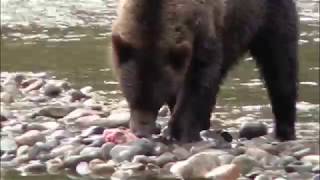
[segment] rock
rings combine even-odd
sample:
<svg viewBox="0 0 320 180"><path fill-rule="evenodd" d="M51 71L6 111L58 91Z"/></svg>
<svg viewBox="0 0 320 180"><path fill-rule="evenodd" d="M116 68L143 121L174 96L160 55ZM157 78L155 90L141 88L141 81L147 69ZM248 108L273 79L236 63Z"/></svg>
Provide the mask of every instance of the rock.
<svg viewBox="0 0 320 180"><path fill-rule="evenodd" d="M219 156L218 155L219 162L220 160L220 165L224 165L229 164L231 163L235 156L234 156L230 154L224 154Z"/></svg>
<svg viewBox="0 0 320 180"><path fill-rule="evenodd" d="M304 156L306 156L312 153L312 152L311 148L304 148L304 149L294 152L293 155L295 157L298 159L300 159Z"/></svg>
<svg viewBox="0 0 320 180"><path fill-rule="evenodd" d="M30 174L38 174L46 172L46 168L45 164L42 163L38 161L34 161L36 162L31 162L31 163L21 167L18 169L25 173Z"/></svg>
<svg viewBox="0 0 320 180"><path fill-rule="evenodd" d="M17 144L22 145L27 145L31 146L37 142L40 141L44 141L44 138L46 138L42 135L40 131L36 130L29 130L31 131L27 131L26 133L16 137L15 140Z"/></svg>
<svg viewBox="0 0 320 180"><path fill-rule="evenodd" d="M159 156L164 153L169 151L169 147L163 143L159 142L155 142L154 152L152 153L156 156Z"/></svg>
<svg viewBox="0 0 320 180"><path fill-rule="evenodd" d="M75 107L67 106L47 106L49 107L45 107L35 114L35 116L45 116L53 118L62 118L64 117L75 109L76 109Z"/></svg>
<svg viewBox="0 0 320 180"><path fill-rule="evenodd" d="M273 178L264 174L261 174L257 176L253 179L256 180L273 180Z"/></svg>
<svg viewBox="0 0 320 180"><path fill-rule="evenodd" d="M173 150L172 152L177 159L177 160L181 161L179 160L184 160L188 158L189 156L190 158L191 153L189 151L182 147L178 146L176 146Z"/></svg>
<svg viewBox="0 0 320 180"><path fill-rule="evenodd" d="M103 134L103 133L105 129L105 128L97 126L92 126L86 129L81 132L80 137L86 137L96 134Z"/></svg>
<svg viewBox="0 0 320 180"><path fill-rule="evenodd" d="M69 93L71 97L71 101L70 99L71 102L80 101L80 100L89 98L89 97L80 91L78 90L71 90Z"/></svg>
<svg viewBox="0 0 320 180"><path fill-rule="evenodd" d="M110 154L113 160L114 160L117 162L127 161L131 161L135 155L151 155L152 151L153 153L154 143L146 139L139 139L135 141L130 143L121 145L122 144L117 145L111 149Z"/></svg>
<svg viewBox="0 0 320 180"><path fill-rule="evenodd" d="M166 106L162 106L164 107L161 107L158 113L158 116L163 117L164 117L168 116L170 111L168 107Z"/></svg>
<svg viewBox="0 0 320 180"><path fill-rule="evenodd" d="M72 151L73 149L74 151L75 146L70 144L65 144L67 145L61 145L52 149L51 154L56 157L59 156L63 156L68 153Z"/></svg>
<svg viewBox="0 0 320 180"><path fill-rule="evenodd" d="M306 163L310 163L314 166L319 166L320 164L320 155L308 155L301 158L302 163L303 162Z"/></svg>
<svg viewBox="0 0 320 180"><path fill-rule="evenodd" d="M5 161L9 161L13 160L16 156L13 154L5 153L1 155L1 159L0 160L1 162Z"/></svg>
<svg viewBox="0 0 320 180"><path fill-rule="evenodd" d="M320 175L318 174L314 176L313 175L312 180L320 180Z"/></svg>
<svg viewBox="0 0 320 180"><path fill-rule="evenodd" d="M138 163L147 164L155 161L151 158L153 157L142 155L136 155L132 160L133 163Z"/></svg>
<svg viewBox="0 0 320 180"><path fill-rule="evenodd" d="M23 145L21 146L17 149L16 156L20 156L25 155L29 152L30 146L26 145Z"/></svg>
<svg viewBox="0 0 320 180"><path fill-rule="evenodd" d="M267 124L265 124L261 122L246 122L242 124L241 123L240 130L239 134L240 138L244 138L251 139L257 137L266 135L268 133L268 129L266 125Z"/></svg>
<svg viewBox="0 0 320 180"><path fill-rule="evenodd" d="M76 167L76 171L79 175L84 176L89 174L90 173L89 164L86 162L80 162Z"/></svg>
<svg viewBox="0 0 320 180"><path fill-rule="evenodd" d="M109 160L111 158L110 153L111 149L116 145L112 143L106 143L102 145L101 150L101 156L103 159L104 160Z"/></svg>
<svg viewBox="0 0 320 180"><path fill-rule="evenodd" d="M107 117L108 121L107 122L104 126L105 127L112 128L116 128L120 126L127 127L129 126L130 113L128 112L123 112L119 113L112 113Z"/></svg>
<svg viewBox="0 0 320 180"><path fill-rule="evenodd" d="M98 158L102 158L101 156L102 152L100 147L84 147L80 153L80 156L88 157L88 158L90 157L92 159Z"/></svg>
<svg viewBox="0 0 320 180"><path fill-rule="evenodd" d="M40 89L45 83L46 82L42 79L37 79L37 80L28 85L27 87L22 90L26 93L27 93L31 91Z"/></svg>
<svg viewBox="0 0 320 180"><path fill-rule="evenodd" d="M312 168L312 172L316 174L320 174L320 165L316 165L316 166Z"/></svg>
<svg viewBox="0 0 320 180"><path fill-rule="evenodd" d="M231 163L236 164L239 168L240 166L240 171L242 175L244 175L248 173L255 167L260 167L261 165L255 160L249 156L244 154L245 155L240 155L234 158Z"/></svg>
<svg viewBox="0 0 320 180"><path fill-rule="evenodd" d="M250 157L255 159L257 161L261 163L259 164L265 165L269 165L274 164L274 162L279 158L276 156L274 156L267 152L261 149L257 148L248 148L245 153L246 154Z"/></svg>
<svg viewBox="0 0 320 180"><path fill-rule="evenodd" d="M62 89L60 87L53 84L46 84L43 89L44 91L44 95L49 96L47 97L51 97L53 98L59 96L62 91Z"/></svg>
<svg viewBox="0 0 320 180"><path fill-rule="evenodd" d="M1 146L0 146L2 151L13 151L17 149L17 145L14 139L15 138L13 138L9 136L2 136L1 139L0 144L1 142Z"/></svg>
<svg viewBox="0 0 320 180"><path fill-rule="evenodd" d="M102 126L103 123L107 120L106 118L102 118L98 115L94 114L96 115L91 115L79 117L79 118L75 120L75 124L81 128L87 128L91 126Z"/></svg>
<svg viewBox="0 0 320 180"><path fill-rule="evenodd" d="M206 174L206 178L214 179L219 180L237 180L240 176L240 169L237 165L233 164L229 164L227 165L223 165L216 168L215 168L211 171Z"/></svg>
<svg viewBox="0 0 320 180"><path fill-rule="evenodd" d="M275 164L279 164L277 165L282 168L293 162L297 161L297 159L295 157L291 156L283 156L277 161L279 162Z"/></svg>
<svg viewBox="0 0 320 180"><path fill-rule="evenodd" d="M177 159L175 155L169 152L166 152L164 153L158 157L157 156L154 160L154 163L160 167L161 167L170 162L178 161L177 160Z"/></svg>
<svg viewBox="0 0 320 180"><path fill-rule="evenodd" d="M0 99L0 101L6 104L10 104L14 102L15 101L14 98L15 100L14 96L7 92L1 92Z"/></svg>
<svg viewBox="0 0 320 180"><path fill-rule="evenodd" d="M286 166L285 167L285 171L289 173L292 172L297 172L302 173L311 172L313 167L311 163L304 163L300 161L296 161L292 163L291 163Z"/></svg>
<svg viewBox="0 0 320 180"><path fill-rule="evenodd" d="M66 156L64 160L64 167L66 168L70 168L75 169L77 165L81 162L87 162L93 159L94 158L89 158L85 156L77 155L73 155L71 156Z"/></svg>
<svg viewBox="0 0 320 180"><path fill-rule="evenodd" d="M102 113L102 112L94 110L82 108L77 108L79 109L75 109L65 116L64 119L69 119L71 120L86 116L97 115L103 114Z"/></svg>
<svg viewBox="0 0 320 180"><path fill-rule="evenodd" d="M93 174L103 176L109 176L113 173L115 172L115 163L112 161L111 160L107 162L102 161L98 159L93 159L95 160L90 161L89 165L89 169L91 170Z"/></svg>
<svg viewBox="0 0 320 180"><path fill-rule="evenodd" d="M57 158L53 158L55 159L48 160L46 163L47 172L50 174L60 174L61 172L64 168L64 164L62 160L63 159Z"/></svg>
<svg viewBox="0 0 320 180"><path fill-rule="evenodd" d="M219 160L216 154L214 153L206 152L202 152L192 156L186 160L177 162L170 168L170 172L175 175L179 177L185 178L189 178L193 177L196 178L201 178L205 177L208 172L219 165Z"/></svg>

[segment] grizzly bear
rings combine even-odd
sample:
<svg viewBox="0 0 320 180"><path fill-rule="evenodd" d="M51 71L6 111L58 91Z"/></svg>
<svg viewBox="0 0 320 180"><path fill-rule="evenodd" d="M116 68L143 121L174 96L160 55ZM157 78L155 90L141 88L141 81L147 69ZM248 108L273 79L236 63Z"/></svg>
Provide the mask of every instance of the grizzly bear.
<svg viewBox="0 0 320 180"><path fill-rule="evenodd" d="M293 0L120 0L117 18L113 24L112 33L113 61L115 70L119 80L121 89L128 103L131 115L130 128L138 137L147 137L156 132L156 126L155 122L159 108L166 103L171 111L171 118L169 122L169 131L171 139L183 142L199 141L199 131L210 128L210 116L215 104L220 85L230 69L244 55L249 52L255 59L266 85L271 102L275 121L274 135L280 140L290 140L295 139L296 102L297 94L297 58L298 24L296 8Z"/></svg>

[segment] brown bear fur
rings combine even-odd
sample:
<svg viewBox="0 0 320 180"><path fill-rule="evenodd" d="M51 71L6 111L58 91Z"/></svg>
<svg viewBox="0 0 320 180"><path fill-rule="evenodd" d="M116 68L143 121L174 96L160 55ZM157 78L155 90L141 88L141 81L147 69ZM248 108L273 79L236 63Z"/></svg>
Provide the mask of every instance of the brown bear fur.
<svg viewBox="0 0 320 180"><path fill-rule="evenodd" d="M297 41L298 37L297 20L297 14L293 0L120 0L117 20L113 23L112 35L114 66L118 75L122 91L128 102L131 112L130 127L138 136L148 136L155 132L155 121L159 108L164 104L168 104L172 113L171 119L169 123L170 135L173 139L184 142L198 140L200 131L210 127L210 114L216 103L216 97L223 79L232 66L248 51L256 60L267 86L275 118L275 136L281 140L288 140L296 138L294 127L296 116L295 104L297 93Z"/></svg>

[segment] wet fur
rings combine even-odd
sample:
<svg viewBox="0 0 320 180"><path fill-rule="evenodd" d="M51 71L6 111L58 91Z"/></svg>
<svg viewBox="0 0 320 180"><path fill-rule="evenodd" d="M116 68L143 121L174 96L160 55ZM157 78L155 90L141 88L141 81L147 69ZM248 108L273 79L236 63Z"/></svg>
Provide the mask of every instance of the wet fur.
<svg viewBox="0 0 320 180"><path fill-rule="evenodd" d="M115 67L117 69L122 90L129 103L131 111L137 110L153 114L151 120L131 119L133 124L143 124L136 129L150 133L148 124L153 124L159 108L166 102L172 111L172 116L169 124L171 137L180 141L187 142L199 139L199 130L208 129L210 125L210 114L215 105L217 93L224 78L232 66L237 63L241 56L249 51L256 60L266 84L272 105L272 109L275 116L275 136L281 140L295 139L295 125L296 113L295 104L297 96L297 42L298 38L297 15L294 2L290 0L122 0L119 7L119 16L113 27L113 43Z"/></svg>

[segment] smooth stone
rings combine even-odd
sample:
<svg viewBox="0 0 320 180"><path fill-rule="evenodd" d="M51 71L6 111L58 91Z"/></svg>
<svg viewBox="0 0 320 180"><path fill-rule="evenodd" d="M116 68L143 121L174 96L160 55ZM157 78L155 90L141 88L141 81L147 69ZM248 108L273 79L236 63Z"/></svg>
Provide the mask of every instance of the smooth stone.
<svg viewBox="0 0 320 180"><path fill-rule="evenodd" d="M320 174L320 166L318 165L312 168L312 172L316 174Z"/></svg>
<svg viewBox="0 0 320 180"><path fill-rule="evenodd" d="M189 151L182 147L178 146L176 146L173 150L172 152L177 159L178 161L187 159L187 158L191 156L191 153Z"/></svg>
<svg viewBox="0 0 320 180"><path fill-rule="evenodd" d="M164 117L168 116L170 111L168 107L166 106L162 106L159 111L158 114L158 116L163 117Z"/></svg>
<svg viewBox="0 0 320 180"><path fill-rule="evenodd" d="M29 156L26 154L24 155L18 156L13 160L16 160L18 164L23 164L29 162L30 160Z"/></svg>
<svg viewBox="0 0 320 180"><path fill-rule="evenodd" d="M119 113L111 113L107 118L107 122L106 120L104 125L103 123L103 127L112 128L116 128L121 126L124 127L128 127L129 125L130 113L128 112L123 112Z"/></svg>
<svg viewBox="0 0 320 180"><path fill-rule="evenodd" d="M140 155L136 155L132 160L133 163L138 163L147 164L151 162L154 162L154 160L149 157L151 156Z"/></svg>
<svg viewBox="0 0 320 180"><path fill-rule="evenodd" d="M156 156L159 156L164 153L169 151L169 147L163 143L159 142L155 142L154 152L152 153Z"/></svg>
<svg viewBox="0 0 320 180"><path fill-rule="evenodd" d="M111 149L116 145L112 143L106 143L102 145L101 150L101 156L103 160L109 160L111 158L110 153Z"/></svg>
<svg viewBox="0 0 320 180"><path fill-rule="evenodd" d="M174 162L178 160L177 159L175 155L169 152L166 152L161 155L155 158L154 161L155 164L161 167L170 162Z"/></svg>
<svg viewBox="0 0 320 180"><path fill-rule="evenodd" d="M19 164L16 160L17 159L14 159L10 161L1 161L1 169L6 169L11 170L17 167Z"/></svg>
<svg viewBox="0 0 320 180"><path fill-rule="evenodd" d="M2 151L13 151L17 149L18 148L14 138L9 136L2 136L1 139L0 144L1 144L0 146Z"/></svg>
<svg viewBox="0 0 320 180"><path fill-rule="evenodd" d="M219 180L237 180L240 176L240 169L237 165L233 164L229 164L227 165L223 165L216 168L215 168L211 171L206 174L206 178L214 179Z"/></svg>
<svg viewBox="0 0 320 180"><path fill-rule="evenodd" d="M96 116L100 114L103 114L101 113L103 112L94 110L82 108L77 108L79 109L76 109L71 112L64 117L64 119L69 119L71 120L76 119L87 116L96 115Z"/></svg>
<svg viewBox="0 0 320 180"><path fill-rule="evenodd" d="M40 141L44 141L45 137L42 135L40 131L36 130L31 130L21 135L16 137L15 140L17 144L22 145L27 145L31 146L35 144L36 142Z"/></svg>
<svg viewBox="0 0 320 180"><path fill-rule="evenodd" d="M69 152L74 150L75 146L75 145L68 144L66 145L61 145L52 149L51 154L54 156L63 156Z"/></svg>
<svg viewBox="0 0 320 180"><path fill-rule="evenodd" d="M145 169L145 165L141 163L135 162L125 162L121 164L119 168L120 169L125 171L127 170L140 171Z"/></svg>
<svg viewBox="0 0 320 180"><path fill-rule="evenodd" d="M62 90L60 87L53 84L47 84L43 87L44 95L45 95L49 97L54 97L52 98L59 96L61 94Z"/></svg>
<svg viewBox="0 0 320 180"><path fill-rule="evenodd" d="M36 158L39 154L41 152L41 148L37 145L36 144L34 145L33 146L29 148L28 155L31 160L37 159Z"/></svg>
<svg viewBox="0 0 320 180"><path fill-rule="evenodd" d="M242 138L252 139L253 138L266 135L268 133L268 129L266 125L267 124L265 124L261 122L246 122L241 124L239 132L239 137Z"/></svg>
<svg viewBox="0 0 320 180"><path fill-rule="evenodd" d="M292 163L291 163L286 166L285 167L285 171L289 173L292 172L297 172L301 173L310 172L312 171L312 167L313 168L311 163L304 163L300 161L296 161Z"/></svg>
<svg viewBox="0 0 320 180"><path fill-rule="evenodd" d="M279 157L281 158L279 159L277 164L279 165L277 166L283 167L287 166L287 165L296 161L298 160L294 157L292 156L281 156L283 157Z"/></svg>
<svg viewBox="0 0 320 180"><path fill-rule="evenodd" d="M82 162L78 163L76 167L76 171L79 175L84 176L89 174L90 172L89 166L88 162Z"/></svg>
<svg viewBox="0 0 320 180"><path fill-rule="evenodd" d="M318 174L314 176L313 175L312 180L320 180L320 175Z"/></svg>
<svg viewBox="0 0 320 180"><path fill-rule="evenodd" d="M48 106L43 108L38 112L34 115L37 116L45 116L53 118L62 118L64 117L74 110L77 107L65 106Z"/></svg>
<svg viewBox="0 0 320 180"><path fill-rule="evenodd" d="M16 155L19 156L25 155L29 152L30 146L26 145L24 145L20 146L17 150L17 151Z"/></svg>
<svg viewBox="0 0 320 180"><path fill-rule="evenodd" d="M64 161L63 163L62 159L58 158L53 158L55 159L51 159L46 162L47 173L48 172L50 174L60 174L61 172L64 168Z"/></svg>
<svg viewBox="0 0 320 180"><path fill-rule="evenodd" d="M233 159L231 163L238 165L238 167L240 167L241 174L244 175L248 173L255 167L260 167L261 165L255 160L249 156L244 154L245 155L241 155L237 156Z"/></svg>
<svg viewBox="0 0 320 180"><path fill-rule="evenodd" d="M92 158L89 158L85 156L77 155L74 155L70 156L66 156L64 160L64 167L67 168L76 168L76 165L80 163L81 162L85 161L86 162L92 160Z"/></svg>
<svg viewBox="0 0 320 180"><path fill-rule="evenodd" d="M71 102L77 101L81 101L80 100L89 98L89 97L80 91L78 90L71 90L69 93L71 97Z"/></svg>
<svg viewBox="0 0 320 180"><path fill-rule="evenodd" d="M186 178L194 177L195 178L201 178L205 177L208 172L219 165L219 160L216 154L214 153L206 152L202 152L192 156L186 160L177 162L170 168L170 172L175 175L179 177Z"/></svg>
<svg viewBox="0 0 320 180"><path fill-rule="evenodd" d="M234 155L229 154L226 154L218 156L218 160L219 159L221 165L223 165L230 164L235 157Z"/></svg>
<svg viewBox="0 0 320 180"><path fill-rule="evenodd" d="M115 163L113 161L109 161L105 162L98 159L95 159L89 162L89 168L93 174L105 176L109 176L116 171L115 170Z"/></svg>
<svg viewBox="0 0 320 180"><path fill-rule="evenodd" d="M31 163L26 165L19 168L21 171L30 174L28 173L33 174L37 174L46 172L46 166L45 164L38 161L34 161L36 162L31 162Z"/></svg>
<svg viewBox="0 0 320 180"><path fill-rule="evenodd" d="M98 138L100 139L93 140L88 146L89 147L101 147L105 142L106 141L102 138Z"/></svg>
<svg viewBox="0 0 320 180"><path fill-rule="evenodd" d="M14 96L7 92L1 92L0 97L0 101L6 104L10 104L14 102L15 100Z"/></svg>
<svg viewBox="0 0 320 180"><path fill-rule="evenodd" d="M40 89L44 84L45 86L45 81L42 79L38 79L34 82L33 82L25 88L22 90L26 93L27 93L31 91Z"/></svg>
<svg viewBox="0 0 320 180"><path fill-rule="evenodd" d="M320 155L308 155L301 158L302 163L303 162L306 163L310 163L314 166L319 166L320 164Z"/></svg>
<svg viewBox="0 0 320 180"><path fill-rule="evenodd" d="M257 148L248 148L245 153L246 154L252 158L253 158L257 161L261 163L263 165L270 165L274 163L277 159L279 159L278 157L271 154L261 149Z"/></svg>
<svg viewBox="0 0 320 180"><path fill-rule="evenodd" d="M272 180L273 178L264 174L261 174L257 176L253 179L256 180Z"/></svg>
<svg viewBox="0 0 320 180"><path fill-rule="evenodd" d="M1 161L0 159L1 163L3 161L9 161L13 160L16 156L13 154L5 153L1 155Z"/></svg>
<svg viewBox="0 0 320 180"><path fill-rule="evenodd" d="M50 139L59 140L71 137L73 136L72 133L67 130L63 129L61 129L54 131L50 136L49 134Z"/></svg>
<svg viewBox="0 0 320 180"><path fill-rule="evenodd" d="M80 156L82 156L89 157L93 159L97 158L101 158L101 156L102 152L100 147L86 147L80 152Z"/></svg>
<svg viewBox="0 0 320 180"><path fill-rule="evenodd" d="M32 130L36 130L40 131L47 130L47 128L41 124L37 123L30 123L28 124L27 125L26 130L28 131Z"/></svg>
<svg viewBox="0 0 320 180"><path fill-rule="evenodd" d="M80 135L80 137L87 137L94 134L103 134L103 133L105 129L105 128L97 126L93 126L88 128L84 130L83 129Z"/></svg>
<svg viewBox="0 0 320 180"><path fill-rule="evenodd" d="M301 159L303 157L311 154L312 152L311 148L306 148L301 150L300 150L293 153L293 156L297 158L297 159Z"/></svg>
<svg viewBox="0 0 320 180"><path fill-rule="evenodd" d="M111 149L110 154L113 160L114 160L117 162L127 161L131 161L135 155L151 155L153 151L154 147L154 143L147 139L139 139L137 140L127 144L121 144L117 145Z"/></svg>

